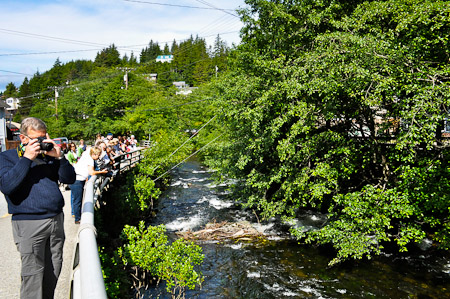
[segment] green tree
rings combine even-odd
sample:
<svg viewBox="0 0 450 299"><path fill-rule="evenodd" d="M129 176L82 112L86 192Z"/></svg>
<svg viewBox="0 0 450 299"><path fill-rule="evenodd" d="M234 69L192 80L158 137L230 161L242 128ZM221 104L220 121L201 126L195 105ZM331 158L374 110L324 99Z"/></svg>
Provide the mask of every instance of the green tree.
<svg viewBox="0 0 450 299"><path fill-rule="evenodd" d="M134 54L133 50L130 55L130 57L128 63L130 66L134 66L138 65L137 58Z"/></svg>
<svg viewBox="0 0 450 299"><path fill-rule="evenodd" d="M173 54L177 51L179 46L178 45L175 39L174 39L171 46L170 51L171 54Z"/></svg>
<svg viewBox="0 0 450 299"><path fill-rule="evenodd" d="M168 44L166 43L164 47L163 52L162 54L167 55L171 54Z"/></svg>
<svg viewBox="0 0 450 299"><path fill-rule="evenodd" d="M97 53L95 60L95 64L100 67L111 67L115 66L120 65L121 61L120 58L120 54L117 48L113 43L112 45L102 50L101 52Z"/></svg>
<svg viewBox="0 0 450 299"><path fill-rule="evenodd" d="M449 59L450 7L447 1L388 0L384 1L338 1L298 0L282 1L246 0L249 8L242 11L242 43L231 55L230 71L217 84L222 118L228 125L229 144L223 146L220 168L241 183L239 189L245 206L257 209L264 218L280 215L287 221L306 208L328 213L328 222L320 229L309 231L302 227L294 228L293 233L302 241L333 245L338 252L331 264L350 258L359 259L381 253L387 243L396 245L399 251L407 251L408 245L429 236L444 250L450 247L450 226L448 222L450 203L449 156L440 135L440 128L449 106Z"/></svg>
<svg viewBox="0 0 450 299"><path fill-rule="evenodd" d="M196 36L195 40L192 35L190 38L182 42L177 48L173 46L174 53L173 51L174 58L172 65L181 80L186 81L187 84L194 85L196 86L204 82L209 78L213 71L210 65L210 58L208 54L205 40Z"/></svg>
<svg viewBox="0 0 450 299"><path fill-rule="evenodd" d="M27 77L25 77L24 80L19 89L18 96L20 100L19 103L18 116L19 114L20 118L28 116L31 108L33 104L33 101L31 96L31 91L29 81ZM18 118L19 122L21 121Z"/></svg>
<svg viewBox="0 0 450 299"><path fill-rule="evenodd" d="M152 39L149 43L148 47L147 47L141 51L140 58L140 62L141 64L154 62L157 57L158 56L162 54L162 52L158 42L153 42L153 40Z"/></svg>
<svg viewBox="0 0 450 299"><path fill-rule="evenodd" d="M221 39L219 35L217 35L212 51L212 66L213 64L214 68L217 67L217 71L223 72L226 71L227 67L227 58L229 53L229 49L226 42Z"/></svg>
<svg viewBox="0 0 450 299"><path fill-rule="evenodd" d="M5 98L14 97L16 97L18 93L17 88L14 83L11 82L7 84L5 90L3 94Z"/></svg>

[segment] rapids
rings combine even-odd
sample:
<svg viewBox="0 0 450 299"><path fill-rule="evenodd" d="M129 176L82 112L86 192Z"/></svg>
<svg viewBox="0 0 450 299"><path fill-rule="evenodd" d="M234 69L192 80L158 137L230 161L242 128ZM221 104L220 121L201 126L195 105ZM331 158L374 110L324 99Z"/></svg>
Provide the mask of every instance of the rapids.
<svg viewBox="0 0 450 299"><path fill-rule="evenodd" d="M200 270L206 278L201 289L187 290L186 298L441 298L450 298L450 257L433 255L425 250L418 249L417 252L400 255L384 255L368 261L350 262L331 268L327 266L332 257L326 249L300 245L289 237L286 227L274 220L259 225L251 212L240 210L232 201L226 185L215 185L208 170L193 158L172 172L172 184L159 199L157 215L151 225L165 224L168 232L175 238L175 231L200 230L209 222L236 221L251 221L257 229L267 235L267 240L254 242L219 242L215 241L197 242L203 249L205 258ZM294 224L312 228L323 220L320 215L306 214ZM162 284L157 287L148 289L143 298L170 298Z"/></svg>

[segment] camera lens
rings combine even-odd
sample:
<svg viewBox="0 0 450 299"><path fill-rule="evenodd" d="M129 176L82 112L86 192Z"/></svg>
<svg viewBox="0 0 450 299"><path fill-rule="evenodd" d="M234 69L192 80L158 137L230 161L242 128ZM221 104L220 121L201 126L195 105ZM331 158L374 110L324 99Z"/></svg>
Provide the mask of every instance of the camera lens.
<svg viewBox="0 0 450 299"><path fill-rule="evenodd" d="M44 151L49 151L53 149L53 144L51 143L44 142L42 141L46 139L43 137L39 137L37 138L38 140L40 145L40 149Z"/></svg>
<svg viewBox="0 0 450 299"><path fill-rule="evenodd" d="M52 143L40 142L40 146L41 150L46 151L51 151L53 149L53 145Z"/></svg>

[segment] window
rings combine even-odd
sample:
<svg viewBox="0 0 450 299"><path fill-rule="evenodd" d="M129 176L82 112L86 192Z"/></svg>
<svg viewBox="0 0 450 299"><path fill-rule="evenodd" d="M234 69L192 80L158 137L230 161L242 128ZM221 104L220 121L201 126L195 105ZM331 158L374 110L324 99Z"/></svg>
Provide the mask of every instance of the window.
<svg viewBox="0 0 450 299"><path fill-rule="evenodd" d="M446 133L450 133L450 118L446 117L445 119L444 117L444 128L443 132Z"/></svg>

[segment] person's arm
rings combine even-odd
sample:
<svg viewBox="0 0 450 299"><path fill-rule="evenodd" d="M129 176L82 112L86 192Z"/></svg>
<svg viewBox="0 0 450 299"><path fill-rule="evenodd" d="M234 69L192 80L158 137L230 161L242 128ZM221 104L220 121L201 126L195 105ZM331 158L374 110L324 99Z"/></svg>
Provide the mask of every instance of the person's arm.
<svg viewBox="0 0 450 299"><path fill-rule="evenodd" d="M71 150L67 155L67 158L70 164L73 164L77 162L77 160L74 156Z"/></svg>
<svg viewBox="0 0 450 299"><path fill-rule="evenodd" d="M90 165L88 165L88 169L89 175L93 176L96 175L100 174L104 174L108 173L108 170L104 169L105 170L100 170L98 171L94 170L94 166Z"/></svg>
<svg viewBox="0 0 450 299"><path fill-rule="evenodd" d="M3 194L8 195L13 193L22 186L21 185L28 173L32 162L29 158L24 157L17 160L17 162L12 161L5 155L0 155L0 190Z"/></svg>
<svg viewBox="0 0 450 299"><path fill-rule="evenodd" d="M77 149L77 153L78 157L82 157L81 156L84 151L82 147L78 147Z"/></svg>
<svg viewBox="0 0 450 299"><path fill-rule="evenodd" d="M55 158L55 163L58 167L58 175L60 183L69 184L73 184L76 179L76 175L75 171L73 167L65 157L60 147L58 147L56 143L51 139L47 132L46 137L48 138L43 141L45 142L53 144L53 149L49 151L45 152L45 155ZM30 146L31 142L26 148L24 156L25 157L27 153L28 147Z"/></svg>
<svg viewBox="0 0 450 299"><path fill-rule="evenodd" d="M72 184L74 183L76 179L76 175L75 170L74 168L64 156L62 156L62 158L58 161L59 163L59 168L58 173L59 177L59 181L64 184Z"/></svg>
<svg viewBox="0 0 450 299"><path fill-rule="evenodd" d="M40 144L37 139L33 139L25 147L25 151L22 158L18 159L17 162L10 160L14 157L9 157L5 154L1 155L0 166L0 190L4 195L9 195L15 191L20 187L28 172L34 159L41 153Z"/></svg>

